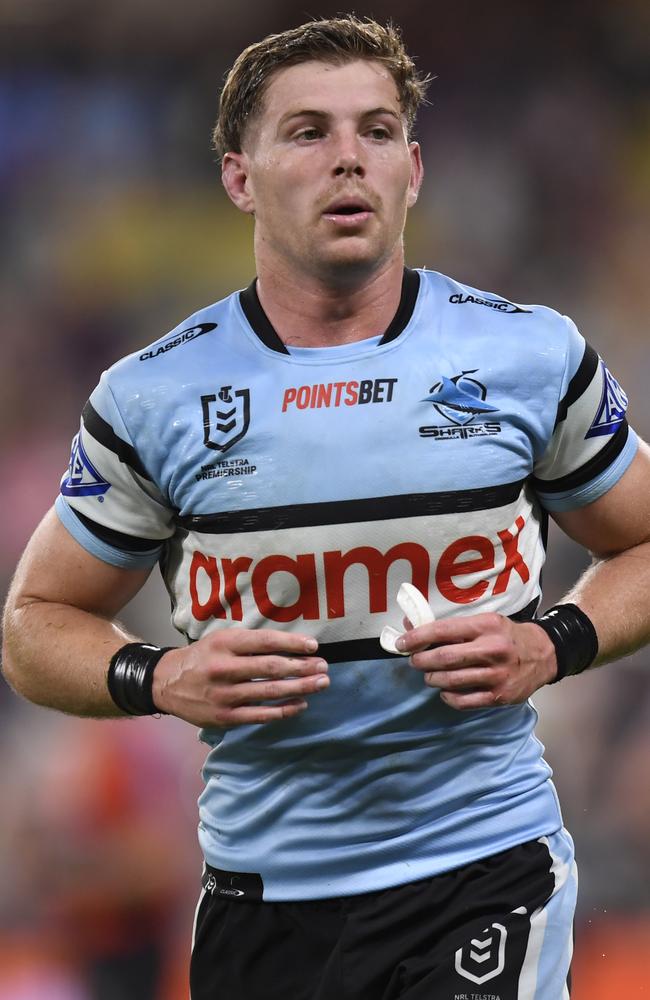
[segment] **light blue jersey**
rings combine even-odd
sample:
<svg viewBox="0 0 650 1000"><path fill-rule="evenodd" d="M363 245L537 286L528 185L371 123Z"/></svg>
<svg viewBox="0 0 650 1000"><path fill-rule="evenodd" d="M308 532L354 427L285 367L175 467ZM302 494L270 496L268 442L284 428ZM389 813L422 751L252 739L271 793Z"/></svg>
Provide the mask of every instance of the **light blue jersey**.
<svg viewBox="0 0 650 1000"><path fill-rule="evenodd" d="M377 639L383 627L402 622L394 595L406 579L426 595L437 618L488 611L529 619L539 603L547 511L568 510L592 502L612 487L630 464L638 442L624 419L627 400L619 385L570 320L543 306L524 306L469 288L435 272L405 270L401 304L387 332L343 347L285 348L261 309L254 285L198 312L163 339L112 366L86 405L56 508L63 523L88 551L111 565L136 568L159 562L173 602L173 625L191 641L224 626L271 627L315 635L330 666L331 685L297 718L264 725L201 732L209 747L200 806L200 840L206 859L214 868L261 874L265 900L306 899L361 893L424 878L558 830L563 825L549 770L533 732L537 714L531 704L462 713L447 707L406 660L384 654Z"/></svg>

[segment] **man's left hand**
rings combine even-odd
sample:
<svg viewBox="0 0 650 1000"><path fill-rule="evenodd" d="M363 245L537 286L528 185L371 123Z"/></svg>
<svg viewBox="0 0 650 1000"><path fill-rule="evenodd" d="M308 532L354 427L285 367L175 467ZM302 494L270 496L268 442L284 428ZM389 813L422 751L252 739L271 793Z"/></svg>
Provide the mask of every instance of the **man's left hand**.
<svg viewBox="0 0 650 1000"><path fill-rule="evenodd" d="M434 622L412 629L396 642L400 652L409 653L411 666L424 674L424 683L440 690L442 700L449 706L459 710L470 710L522 703L539 688L553 680L557 671L554 645L543 629L531 622L517 623L497 613L487 613Z"/></svg>

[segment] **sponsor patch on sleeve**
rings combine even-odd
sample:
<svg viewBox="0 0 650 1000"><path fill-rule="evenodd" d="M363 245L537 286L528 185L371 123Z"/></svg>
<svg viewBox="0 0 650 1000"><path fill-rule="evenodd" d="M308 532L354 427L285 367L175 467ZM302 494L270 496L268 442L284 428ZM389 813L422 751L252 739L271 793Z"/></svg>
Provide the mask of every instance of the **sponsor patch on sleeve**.
<svg viewBox="0 0 650 1000"><path fill-rule="evenodd" d="M79 433L74 438L72 445L68 475L61 483L60 491L65 496L73 497L102 496L110 489L110 485L96 470L85 451Z"/></svg>
<svg viewBox="0 0 650 1000"><path fill-rule="evenodd" d="M623 389L601 360L603 376L603 388L600 403L595 417L585 436L586 439L599 436L610 435L616 431L625 419L628 399Z"/></svg>

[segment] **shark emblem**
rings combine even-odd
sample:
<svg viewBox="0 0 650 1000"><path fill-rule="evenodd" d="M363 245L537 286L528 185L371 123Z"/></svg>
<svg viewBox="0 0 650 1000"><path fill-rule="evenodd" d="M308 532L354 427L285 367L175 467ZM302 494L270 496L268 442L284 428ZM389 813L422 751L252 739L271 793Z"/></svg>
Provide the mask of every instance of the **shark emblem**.
<svg viewBox="0 0 650 1000"><path fill-rule="evenodd" d="M452 423L462 425L470 422L476 415L498 412L498 407L486 403L487 390L485 386L477 380L469 377L475 373L477 369L464 371L450 379L444 376L441 381L432 386L430 394L421 401L432 403L439 414Z"/></svg>

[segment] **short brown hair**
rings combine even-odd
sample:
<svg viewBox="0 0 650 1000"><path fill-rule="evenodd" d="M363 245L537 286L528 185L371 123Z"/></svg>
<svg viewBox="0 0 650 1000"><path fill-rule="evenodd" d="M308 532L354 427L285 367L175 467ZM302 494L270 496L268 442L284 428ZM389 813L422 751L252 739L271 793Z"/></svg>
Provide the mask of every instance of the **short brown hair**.
<svg viewBox="0 0 650 1000"><path fill-rule="evenodd" d="M265 90L273 73L283 68L312 60L318 60L340 64L359 59L372 59L383 63L395 80L402 112L406 120L408 132L412 129L418 107L423 103L430 77L419 74L412 59L406 51L399 30L391 22L384 26L369 18L362 20L352 14L337 18L314 20L284 32L270 35L246 48L237 59L228 74L221 94L218 119L213 134L213 146L221 158L226 152L241 152L242 137L248 123L260 109Z"/></svg>

